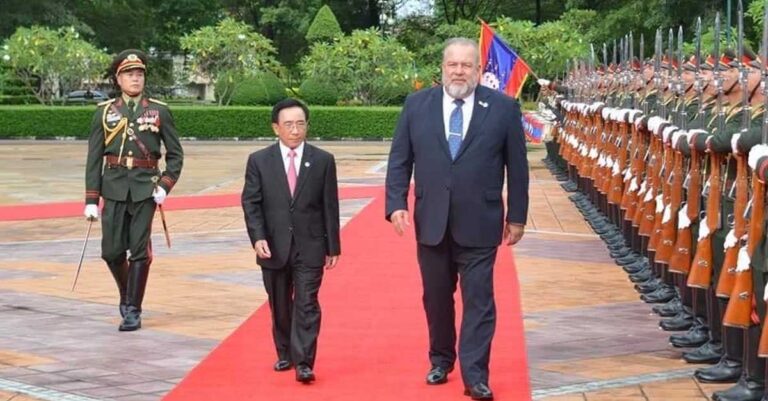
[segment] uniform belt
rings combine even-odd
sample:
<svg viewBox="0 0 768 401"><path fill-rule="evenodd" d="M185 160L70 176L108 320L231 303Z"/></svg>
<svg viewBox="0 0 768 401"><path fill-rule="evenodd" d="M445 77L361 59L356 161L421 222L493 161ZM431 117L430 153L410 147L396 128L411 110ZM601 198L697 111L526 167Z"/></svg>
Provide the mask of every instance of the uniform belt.
<svg viewBox="0 0 768 401"><path fill-rule="evenodd" d="M134 168L142 168L153 169L158 167L158 161L154 159L141 159L135 158L131 156L126 156L119 158L114 155L106 155L106 160L108 167L112 168L120 166L125 167L129 169Z"/></svg>

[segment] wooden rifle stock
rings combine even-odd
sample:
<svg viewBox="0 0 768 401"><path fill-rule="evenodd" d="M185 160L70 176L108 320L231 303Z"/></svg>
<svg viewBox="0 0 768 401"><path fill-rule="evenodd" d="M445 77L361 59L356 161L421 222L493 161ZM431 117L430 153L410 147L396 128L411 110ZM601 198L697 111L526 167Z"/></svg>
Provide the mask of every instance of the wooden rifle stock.
<svg viewBox="0 0 768 401"><path fill-rule="evenodd" d="M749 270L738 272L736 278L733 290L731 294L723 321L724 326L747 328L755 324L759 324L759 320L753 308L754 296L753 279L751 268ZM753 173L753 182L752 213L748 223L747 253L752 256L757 247L762 241L763 234L765 192L764 184L759 181L757 175Z"/></svg>
<svg viewBox="0 0 768 401"><path fill-rule="evenodd" d="M659 179L660 180L656 186L657 191L656 194L662 194L663 205L670 203L671 187L669 184L669 178L672 173L673 158L672 151L668 149L664 149L665 169L664 174L660 174ZM662 223L664 210L659 211L657 203L654 213L654 225L648 245L648 250L657 251L661 241L663 224ZM658 261L658 254L655 259ZM660 145L663 147L666 145Z"/></svg>
<svg viewBox="0 0 768 401"><path fill-rule="evenodd" d="M673 254L670 260L669 271L688 274L690 270L692 261L692 252L693 238L692 225L698 217L700 206L700 199L702 188L701 168L700 167L701 161L699 155L693 148L691 154L690 179L687 196L687 211L686 216L691 223L687 227L678 229L677 237Z"/></svg>
<svg viewBox="0 0 768 401"><path fill-rule="evenodd" d="M709 234L697 242L696 252L691 265L687 281L687 286L697 288L708 289L712 281L713 265L712 236L718 225L720 217L720 190L721 186L720 175L722 156L712 153L710 156L710 165L711 169L709 178L710 184L710 191L707 199L706 212L706 224L709 230Z"/></svg>
<svg viewBox="0 0 768 401"><path fill-rule="evenodd" d="M629 140L628 139L628 124L623 121L619 123L619 132L620 144L615 146L616 150L614 157L614 163L619 164L618 173L614 174L614 171L609 171L608 179L609 183L607 193L609 202L616 205L620 205L621 203L624 186L623 183L623 172L626 167L627 152Z"/></svg>
<svg viewBox="0 0 768 401"><path fill-rule="evenodd" d="M742 238L747 232L747 224L744 214L746 210L748 199L748 176L746 155L736 156L737 169L736 182L736 197L734 205L734 222L733 233L736 239ZM721 298L729 298L733 291L737 275L736 270L739 250L740 248L737 244L729 248L726 248L724 260L716 290L716 295Z"/></svg>
<svg viewBox="0 0 768 401"><path fill-rule="evenodd" d="M670 191L670 202L669 200L670 217L667 221L662 223L661 236L657 245L656 260L661 263L669 263L673 252L676 240L677 228L677 219L679 210L682 202L683 180L683 154L670 148L669 151L673 152L674 164L672 175L672 182L669 187Z"/></svg>
<svg viewBox="0 0 768 401"><path fill-rule="evenodd" d="M652 136L651 142L652 154L655 159L655 163L648 177L647 191L652 191L652 195L648 201L645 201L646 195L643 200L644 201L638 209L635 221L639 227L639 234L646 237L650 237L652 233L655 220L655 197L658 193L660 168L661 163L660 146L658 139Z"/></svg>

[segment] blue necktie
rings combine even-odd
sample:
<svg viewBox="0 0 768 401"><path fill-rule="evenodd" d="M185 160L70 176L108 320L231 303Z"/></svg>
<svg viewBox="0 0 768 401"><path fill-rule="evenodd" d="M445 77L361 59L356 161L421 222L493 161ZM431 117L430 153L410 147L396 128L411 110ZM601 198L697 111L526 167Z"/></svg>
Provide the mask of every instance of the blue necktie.
<svg viewBox="0 0 768 401"><path fill-rule="evenodd" d="M449 127L448 144L452 159L455 160L462 142L463 121L462 106L464 103L464 99L455 99L454 102L456 106L450 115L449 122Z"/></svg>

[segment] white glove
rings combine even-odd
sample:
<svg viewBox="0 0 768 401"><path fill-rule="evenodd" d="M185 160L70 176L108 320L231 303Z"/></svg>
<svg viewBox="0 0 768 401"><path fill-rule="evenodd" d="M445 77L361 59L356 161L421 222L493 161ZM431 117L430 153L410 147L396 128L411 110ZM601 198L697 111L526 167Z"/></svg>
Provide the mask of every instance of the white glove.
<svg viewBox="0 0 768 401"><path fill-rule="evenodd" d="M665 206L663 202L663 194L661 194L656 197L656 207L655 211L657 214L663 212Z"/></svg>
<svg viewBox="0 0 768 401"><path fill-rule="evenodd" d="M662 219L662 223L664 224L668 223L671 219L672 215L672 213L670 205L666 205L664 209L663 217Z"/></svg>
<svg viewBox="0 0 768 401"><path fill-rule="evenodd" d="M632 178L629 188L629 192L634 192L638 190L639 188L636 178Z"/></svg>
<svg viewBox="0 0 768 401"><path fill-rule="evenodd" d="M98 205L92 204L88 204L87 206L86 204L84 211L84 215L87 219L91 219L96 220L99 216L99 212Z"/></svg>
<svg viewBox="0 0 768 401"><path fill-rule="evenodd" d="M540 79L537 80L537 83L541 86L549 87L547 86L549 86L551 82L549 80L540 78Z"/></svg>
<svg viewBox="0 0 768 401"><path fill-rule="evenodd" d="M152 195L156 204L161 206L164 202L166 198L167 194L166 192L162 187L158 186L154 190Z"/></svg>
<svg viewBox="0 0 768 401"><path fill-rule="evenodd" d="M737 263L736 272L744 272L750 270L750 265L751 259L746 246L740 248L738 255Z"/></svg>
<svg viewBox="0 0 768 401"><path fill-rule="evenodd" d="M753 170L757 170L757 163L759 159L765 156L768 156L768 145L764 144L754 145L750 151L748 159L748 164Z"/></svg>
<svg viewBox="0 0 768 401"><path fill-rule="evenodd" d="M704 217L701 222L699 231L698 240L700 241L708 237L710 233L709 228L707 222L707 217Z"/></svg>
<svg viewBox="0 0 768 401"><path fill-rule="evenodd" d="M678 215L678 229L685 229L689 227L691 223L690 219L687 216L688 209L688 205L686 204L679 210Z"/></svg>
<svg viewBox="0 0 768 401"><path fill-rule="evenodd" d="M687 132L682 130L678 130L672 134L672 144L676 149L679 140L681 136L687 137Z"/></svg>
<svg viewBox="0 0 768 401"><path fill-rule="evenodd" d="M616 176L621 174L621 170L618 162L614 162L611 160L612 164L613 162L612 175Z"/></svg>
<svg viewBox="0 0 768 401"><path fill-rule="evenodd" d="M735 155L739 155L738 142L739 139L741 134L739 133L735 133L737 134L732 135L730 143L732 148L732 153Z"/></svg>
<svg viewBox="0 0 768 401"><path fill-rule="evenodd" d="M768 301L768 283L766 283L766 286L764 290L764 300L767 301Z"/></svg>
<svg viewBox="0 0 768 401"><path fill-rule="evenodd" d="M646 194L643 200L645 202L650 202L653 198L654 200L653 189L653 188L650 188Z"/></svg>
<svg viewBox="0 0 768 401"><path fill-rule="evenodd" d="M726 250L733 247L737 244L737 238L736 238L734 229L731 229L727 235L725 240L724 243L724 249Z"/></svg>

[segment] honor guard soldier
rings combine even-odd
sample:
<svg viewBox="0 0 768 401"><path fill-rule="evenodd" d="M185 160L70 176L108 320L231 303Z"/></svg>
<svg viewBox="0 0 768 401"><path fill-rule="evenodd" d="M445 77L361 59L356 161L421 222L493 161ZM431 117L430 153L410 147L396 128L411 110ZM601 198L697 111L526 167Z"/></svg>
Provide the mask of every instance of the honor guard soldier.
<svg viewBox="0 0 768 401"><path fill-rule="evenodd" d="M180 176L183 162L183 152L172 116L166 104L148 97L144 93L147 58L144 52L126 49L115 57L108 71L108 75L119 92L116 97L99 104L92 121L85 174L85 217L92 221L99 218L99 198L104 198L101 220L102 224L102 259L106 262L119 290L121 315L123 319L119 327L119 331L132 331L141 328L142 301L153 256L150 237L153 218L157 207L161 206ZM165 149L165 171L159 170L159 161L163 157L161 144Z"/></svg>

